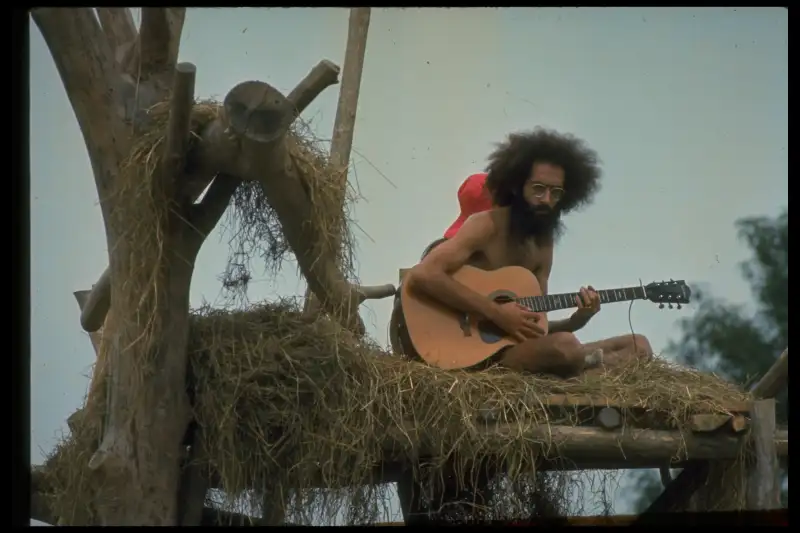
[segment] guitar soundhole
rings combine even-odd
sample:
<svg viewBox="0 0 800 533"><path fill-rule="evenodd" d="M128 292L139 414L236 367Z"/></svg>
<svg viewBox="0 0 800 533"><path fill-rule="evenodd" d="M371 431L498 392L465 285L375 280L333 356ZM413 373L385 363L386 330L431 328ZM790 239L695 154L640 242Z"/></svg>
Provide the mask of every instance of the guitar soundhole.
<svg viewBox="0 0 800 533"><path fill-rule="evenodd" d="M506 332L492 322L487 320L480 320L477 325L480 337L482 341L488 344L493 344L501 340L506 336ZM514 295L507 292L500 292L489 296L496 302L502 304L508 303L514 300Z"/></svg>

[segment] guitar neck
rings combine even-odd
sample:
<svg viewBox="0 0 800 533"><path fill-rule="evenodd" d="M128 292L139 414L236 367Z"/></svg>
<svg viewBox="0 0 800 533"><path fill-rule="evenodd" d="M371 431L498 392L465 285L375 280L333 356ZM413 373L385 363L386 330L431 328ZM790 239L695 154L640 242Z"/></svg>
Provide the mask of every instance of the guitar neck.
<svg viewBox="0 0 800 533"><path fill-rule="evenodd" d="M517 302L535 312L547 312L578 307L577 299L579 298L579 293L565 293L542 296L521 297L517 299ZM636 300L639 299L647 299L643 287L629 287L625 288L602 290L596 291L600 298L601 304Z"/></svg>

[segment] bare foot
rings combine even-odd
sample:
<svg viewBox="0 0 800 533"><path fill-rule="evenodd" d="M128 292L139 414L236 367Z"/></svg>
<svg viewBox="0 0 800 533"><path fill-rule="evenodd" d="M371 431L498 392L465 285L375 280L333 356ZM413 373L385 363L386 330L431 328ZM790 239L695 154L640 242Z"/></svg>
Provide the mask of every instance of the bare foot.
<svg viewBox="0 0 800 533"><path fill-rule="evenodd" d="M599 348L596 349L585 357L585 368L586 370L597 368L602 366L603 362L603 350Z"/></svg>

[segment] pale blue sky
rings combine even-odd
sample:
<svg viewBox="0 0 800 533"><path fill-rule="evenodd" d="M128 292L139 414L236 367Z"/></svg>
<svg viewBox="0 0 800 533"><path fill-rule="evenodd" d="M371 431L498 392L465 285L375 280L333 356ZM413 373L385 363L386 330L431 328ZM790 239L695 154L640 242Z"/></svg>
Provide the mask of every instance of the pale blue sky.
<svg viewBox="0 0 800 533"><path fill-rule="evenodd" d="M788 11L780 8L478 8L472 9L373 9L352 155L360 192L366 198L355 206L357 221L359 276L369 285L396 281L398 268L412 265L428 242L440 236L457 215L456 189L466 175L482 169L492 145L510 132L542 125L582 136L601 154L605 171L603 186L593 207L567 218L568 231L556 251L551 291L572 291L585 284L603 288L671 278L710 283L715 292L737 302L747 302L750 294L737 266L747 253L735 236L734 221L746 215L772 215L788 203ZM81 331L73 291L90 287L108 262L98 201L83 140L53 62L38 29L31 23L31 130L32 462L39 463L84 397L94 356L88 337ZM179 59L197 64L197 96L221 98L237 83L251 78L266 81L287 92L323 57L342 65L347 29L347 9L188 9ZM202 248L192 287L191 304L217 300L229 245L215 235ZM632 311L634 330L649 336L657 352L675 332L675 322L693 311L659 311L653 303L637 302ZM305 286L291 264L275 280L256 270L249 294L251 300L302 294ZM589 340L629 332L628 305L608 305L578 336ZM331 88L306 111L319 137L329 138L339 89ZM390 301L367 305L363 314L372 336L385 344ZM622 497L617 511L627 510Z"/></svg>

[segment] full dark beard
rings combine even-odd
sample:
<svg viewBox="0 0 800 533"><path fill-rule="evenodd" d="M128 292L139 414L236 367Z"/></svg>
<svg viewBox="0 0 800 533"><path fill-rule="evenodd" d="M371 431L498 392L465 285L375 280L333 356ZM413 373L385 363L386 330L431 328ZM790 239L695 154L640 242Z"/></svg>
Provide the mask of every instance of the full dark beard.
<svg viewBox="0 0 800 533"><path fill-rule="evenodd" d="M509 207L510 235L521 242L523 242L533 238L537 245L551 244L557 239L563 228L560 211L544 206L533 208L522 199L516 200Z"/></svg>

